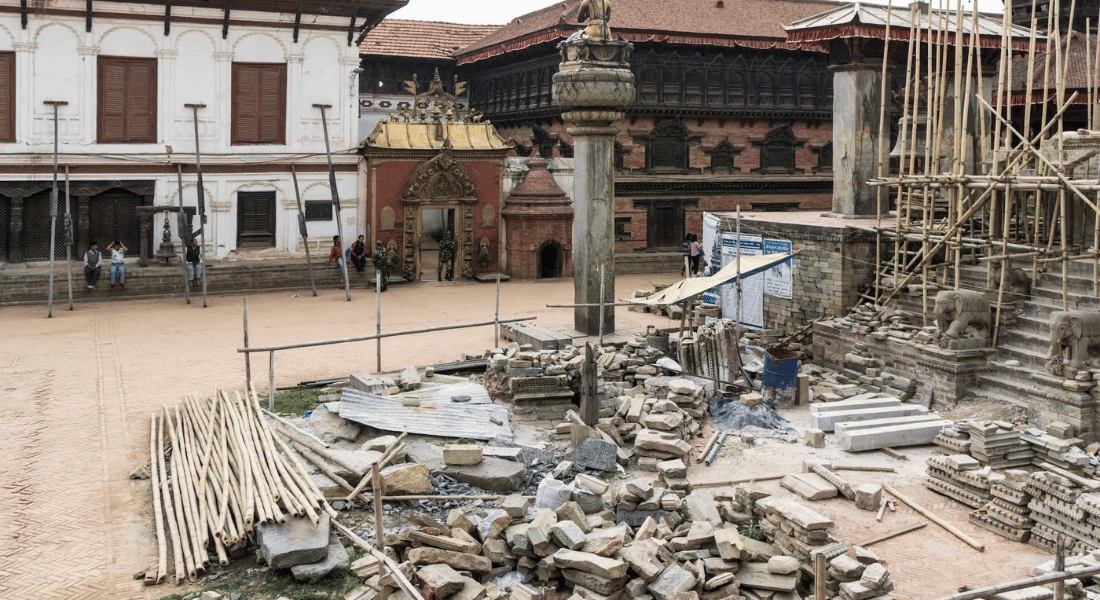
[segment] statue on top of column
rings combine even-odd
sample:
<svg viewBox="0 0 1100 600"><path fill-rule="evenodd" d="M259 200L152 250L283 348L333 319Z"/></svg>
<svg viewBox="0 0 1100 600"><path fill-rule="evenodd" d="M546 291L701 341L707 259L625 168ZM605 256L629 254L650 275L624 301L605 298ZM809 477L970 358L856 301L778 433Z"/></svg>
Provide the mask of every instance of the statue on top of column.
<svg viewBox="0 0 1100 600"><path fill-rule="evenodd" d="M584 0L579 8L578 20L582 22L588 21L588 25L584 31L585 35L591 40L611 41L612 37L608 22L611 12L610 0Z"/></svg>

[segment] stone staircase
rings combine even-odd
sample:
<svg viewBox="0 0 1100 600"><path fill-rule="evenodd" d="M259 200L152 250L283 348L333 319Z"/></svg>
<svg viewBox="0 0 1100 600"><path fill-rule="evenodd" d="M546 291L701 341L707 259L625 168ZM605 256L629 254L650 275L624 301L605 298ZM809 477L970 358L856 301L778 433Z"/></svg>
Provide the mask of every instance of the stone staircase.
<svg viewBox="0 0 1100 600"><path fill-rule="evenodd" d="M989 370L979 375L974 394L976 398L1007 402L1025 408L1033 422L1043 425L1051 421L1060 420L1074 425L1079 435L1097 430L1096 400L1088 393L1069 390L1063 386L1064 379L1048 375L1046 367L1049 339L1048 319L1051 312L1063 310L1061 265L1050 264L1047 273L1041 273L1033 285L1030 297L1003 306L997 347L989 359ZM1093 294L1093 261L1070 262L1068 281L1069 310L1100 310L1100 299ZM963 266L961 273L963 289L986 289L986 266ZM921 295L907 295L899 299L899 308L921 314ZM935 292L930 290L928 305L931 312ZM1017 265L1030 273L1030 263L1021 262ZM991 296L994 305L996 293ZM933 319L929 313L929 325Z"/></svg>

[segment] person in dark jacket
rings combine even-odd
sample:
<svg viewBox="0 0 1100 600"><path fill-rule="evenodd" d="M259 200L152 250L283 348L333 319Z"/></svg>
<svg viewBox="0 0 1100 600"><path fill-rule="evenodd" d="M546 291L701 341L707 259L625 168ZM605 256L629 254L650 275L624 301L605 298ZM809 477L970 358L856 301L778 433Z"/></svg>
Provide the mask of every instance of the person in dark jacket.
<svg viewBox="0 0 1100 600"><path fill-rule="evenodd" d="M94 241L89 244L89 248L84 255L84 272L86 280L87 289L94 290L102 269L103 259L103 255L99 250L97 242Z"/></svg>
<svg viewBox="0 0 1100 600"><path fill-rule="evenodd" d="M365 241L365 235L359 235L357 241L355 241L349 251L349 256L351 261L359 274L364 273L368 256L368 250Z"/></svg>
<svg viewBox="0 0 1100 600"><path fill-rule="evenodd" d="M200 246L198 238L192 235L190 241L190 245L186 248L185 257L187 265L187 272L189 285L202 285L203 272L202 249Z"/></svg>

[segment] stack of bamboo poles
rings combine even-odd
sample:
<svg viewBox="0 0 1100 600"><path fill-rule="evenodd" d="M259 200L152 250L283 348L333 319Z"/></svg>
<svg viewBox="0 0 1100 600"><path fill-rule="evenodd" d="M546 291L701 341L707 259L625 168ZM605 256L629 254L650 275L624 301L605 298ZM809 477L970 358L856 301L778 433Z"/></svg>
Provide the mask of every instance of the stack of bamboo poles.
<svg viewBox="0 0 1100 600"><path fill-rule="evenodd" d="M162 414L151 414L150 466L159 560L156 572L146 577L146 584L162 582L169 574L167 541L171 540L175 578L178 584L186 577L192 580L206 569L211 544L220 564L228 564L227 550L254 538L254 528L257 523L284 522L288 516L309 518L315 525L320 523L319 511L327 511L332 518L336 516L296 455L282 440L275 436L265 421L254 391L245 394L216 391L212 398L203 400L191 395L173 409L165 406Z"/></svg>

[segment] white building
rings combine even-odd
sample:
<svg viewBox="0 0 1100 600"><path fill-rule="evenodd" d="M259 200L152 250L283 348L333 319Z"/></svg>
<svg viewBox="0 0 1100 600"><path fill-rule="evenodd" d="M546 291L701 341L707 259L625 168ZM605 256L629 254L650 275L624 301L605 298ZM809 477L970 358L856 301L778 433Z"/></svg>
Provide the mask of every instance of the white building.
<svg viewBox="0 0 1100 600"><path fill-rule="evenodd" d="M205 232L208 256L220 258L239 250L264 249L287 252L301 249L292 165L296 168L311 241L325 247L337 228L332 216L321 112L314 104L330 105L326 112L345 236L362 231L362 180L356 146L359 141L359 36L365 27L371 27L407 0L327 0L297 3L280 0L175 0L166 4L124 1L41 0L22 11L12 3L0 14L0 261L34 260L49 257L48 197L52 178L53 108L46 101L68 102L58 108L61 172L68 168L77 253L90 241L123 240L136 255L142 214L147 214L144 254L156 252L164 216L153 207L178 205L177 168L182 168L184 205L197 206L193 112L185 104L203 104L198 113L207 224ZM64 186L59 212L64 214Z"/></svg>

